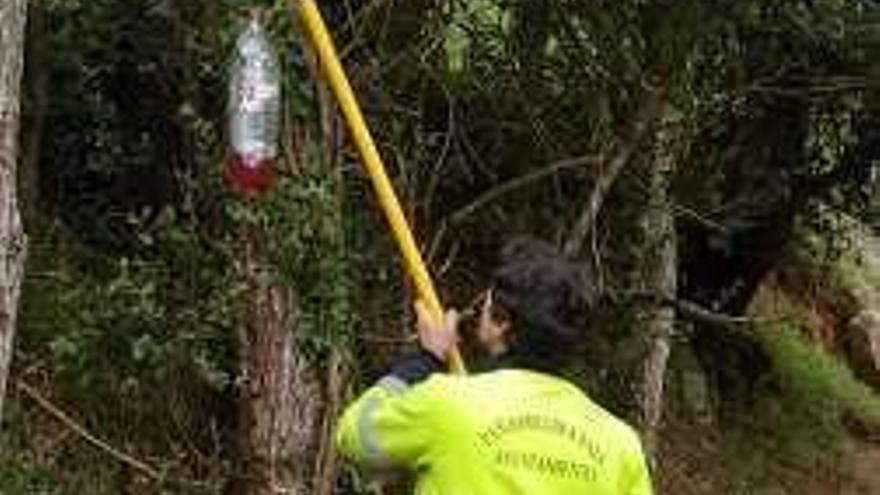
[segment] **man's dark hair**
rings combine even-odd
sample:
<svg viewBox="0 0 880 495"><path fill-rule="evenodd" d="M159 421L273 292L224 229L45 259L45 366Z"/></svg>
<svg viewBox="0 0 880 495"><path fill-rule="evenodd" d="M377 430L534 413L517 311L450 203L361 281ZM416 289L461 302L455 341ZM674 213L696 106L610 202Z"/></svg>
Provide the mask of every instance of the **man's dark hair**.
<svg viewBox="0 0 880 495"><path fill-rule="evenodd" d="M529 237L518 237L506 244L502 250L498 267L492 276L493 304L498 311L495 316L510 322L513 332L513 339L508 356L513 365L545 371L555 372L567 364L580 347L596 301L596 295L584 270L564 257L556 248L545 242Z"/></svg>

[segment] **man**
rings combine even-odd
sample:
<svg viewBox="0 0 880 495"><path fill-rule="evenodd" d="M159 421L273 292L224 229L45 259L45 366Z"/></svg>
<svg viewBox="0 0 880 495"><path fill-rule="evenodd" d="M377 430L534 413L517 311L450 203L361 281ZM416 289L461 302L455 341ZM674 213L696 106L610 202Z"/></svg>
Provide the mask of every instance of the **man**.
<svg viewBox="0 0 880 495"><path fill-rule="evenodd" d="M421 353L396 365L392 371L345 410L339 426L337 442L342 454L360 464L377 469L401 467L415 473L417 495L650 495L652 490L641 446L635 431L586 397L576 386L557 376L576 355L596 299L575 266L561 257L551 246L531 239L518 239L504 248L500 265L481 303L476 333L478 344L492 358L492 371L464 376L444 374L444 359L456 342L458 314L449 311L443 323L433 324L422 302L416 304Z"/></svg>

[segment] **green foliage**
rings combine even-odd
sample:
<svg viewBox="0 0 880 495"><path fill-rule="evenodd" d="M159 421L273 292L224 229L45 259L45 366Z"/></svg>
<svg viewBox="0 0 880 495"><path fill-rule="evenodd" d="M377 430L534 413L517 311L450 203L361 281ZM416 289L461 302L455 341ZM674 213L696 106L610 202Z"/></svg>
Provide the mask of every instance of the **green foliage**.
<svg viewBox="0 0 880 495"><path fill-rule="evenodd" d="M96 485L93 481L87 480L72 483L68 480L60 480L55 470L45 467L30 465L23 461L19 462L15 459L5 459L0 453L0 460L4 461L0 466L0 493L7 495L112 495L113 491L101 485Z"/></svg>
<svg viewBox="0 0 880 495"><path fill-rule="evenodd" d="M464 2L446 2L444 16L446 23L444 38L444 46L447 70L454 77L466 77L471 65L479 60L475 54L487 51L498 56L503 55L505 39L509 33L509 12L505 12L500 1L493 0L472 0ZM475 41L479 46L474 46Z"/></svg>
<svg viewBox="0 0 880 495"><path fill-rule="evenodd" d="M297 290L297 343L318 362L334 347L353 345L354 294L369 294L358 309L374 328L399 328L405 291L388 237L357 182L330 171L331 153L317 144L316 94L287 1L249 0L89 1L47 0L50 95L40 187L50 228L33 236L31 265L24 290L18 358L23 370L52 382L54 395L99 434L160 458L190 459L193 466L227 461L205 424L225 432L233 413L229 402L235 391L234 339L247 291L234 272L242 235L255 234L266 248L268 274ZM638 116L648 87L658 89L681 121L681 149L674 178L681 237L681 293L717 309L757 271L749 263L775 259L776 247L790 240L795 220L830 238L838 232L816 212L825 207L863 213L880 144L875 90L863 80L877 71L876 6L836 0L717 0L668 4L642 1L458 0L446 2L322 2L384 155L449 302L462 302L469 288L483 284L497 244L510 234L526 231L562 242L582 211L595 181L622 147L635 144L634 165L651 160L652 138L632 144L627 130ZM285 69L285 161L279 185L257 202L232 198L224 191L219 170L224 153L225 64L236 35L238 8L255 2L270 8L269 28ZM834 444L845 417L876 425L877 401L837 363L802 341L794 328L767 330L764 344L776 372L765 385L766 455L810 456ZM646 184L640 167L629 166L603 206L590 256L611 285L631 286L633 269L651 258L650 253L622 254L645 239L630 223L642 213ZM596 397L611 403L632 387L632 377L612 373L618 357L638 361L639 322L629 307L609 317L615 350L593 349L604 357L601 380L585 372ZM73 493L82 484L69 474L86 463L102 464L91 456L79 465L74 461L59 467L43 460L12 459L20 469L0 470L0 492ZM469 210L476 198L561 160L583 156L600 158L522 184ZM400 349L373 345L363 339L365 361ZM295 126L306 149L292 149ZM755 494L755 483L730 491ZM728 257L703 259L705 249ZM621 414L635 405L618 400ZM702 275L730 275L720 282Z"/></svg>
<svg viewBox="0 0 880 495"><path fill-rule="evenodd" d="M32 244L30 268L23 291L22 324L26 347L51 355L54 370L75 394L94 394L111 393L134 380L162 381L172 376L179 367L194 364L205 381L222 390L231 382L228 342L232 335L232 317L236 307L237 289L224 270L225 260L219 252L203 241L175 228L161 233L163 253L156 257L106 258L92 252L67 234L59 233L37 239Z"/></svg>
<svg viewBox="0 0 880 495"><path fill-rule="evenodd" d="M814 344L806 340L798 326L781 324L763 329L760 334L763 345L771 359L773 367L772 381L767 386L766 409L759 413L759 420L771 426L773 446L777 453L795 462L808 463L822 458L827 459L829 453L835 451L845 431L845 419L851 419L874 428L880 426L880 400L869 387L855 378L846 366Z"/></svg>
<svg viewBox="0 0 880 495"><path fill-rule="evenodd" d="M297 340L318 357L324 356L331 348L346 345L351 337L352 325L351 291L348 255L346 245L339 175L328 171L319 165L316 158L311 158L312 163L290 175L283 176L275 188L255 202L231 201L227 203L227 212L231 220L241 228L252 228L266 236L272 271L278 279L296 289L298 318L296 324Z"/></svg>
<svg viewBox="0 0 880 495"><path fill-rule="evenodd" d="M302 156L302 171L284 173L277 187L258 202L242 200L225 192L220 172L224 153L225 64L236 34L234 12L213 1L132 2L110 1L52 3L50 45L51 105L44 137L46 166L40 171L46 222L42 231L31 233L30 259L23 293L17 356L27 381L52 384L45 393L94 434L171 476L222 484L236 416L238 330L248 305L248 289L236 270L242 233L257 232L266 242L270 275L296 289L298 348L318 361L333 347L348 343L351 333L350 284L341 198L341 177L327 169L319 149L293 150L284 137L286 156ZM0 493L94 494L118 492L120 468L76 440L37 456L43 436L42 425L36 435L26 436L23 415L13 422L17 457L0 457ZM291 102L285 137L298 125L310 136L315 115L314 90L286 2L277 2L269 27L285 68L284 91Z"/></svg>
<svg viewBox="0 0 880 495"><path fill-rule="evenodd" d="M773 365L759 384L756 403L750 407L748 415L734 418L715 439L715 446L696 450L706 458L699 464L702 471L695 479L715 478L713 493L738 494L773 493L785 494L803 493L805 483L819 485L828 484L843 493L861 493L858 482L847 478L850 467L852 426L866 427L870 430L880 425L880 397L864 384L855 379L847 367L808 339L801 328L793 323L780 322L756 327L757 334ZM692 420L684 419L684 441L693 441ZM686 453L690 447L681 447Z"/></svg>
<svg viewBox="0 0 880 495"><path fill-rule="evenodd" d="M0 468L0 492L10 495L38 494L43 495L72 495L76 493L82 493L70 487L66 488L56 480L51 471L45 468L28 469L25 465L21 465L7 459L2 465L7 467ZM93 493L97 495L106 492L98 491Z"/></svg>
<svg viewBox="0 0 880 495"><path fill-rule="evenodd" d="M811 226L822 226L819 234L811 229L801 229L807 232L801 235L797 244L791 251L792 266L785 271L785 275L793 279L790 284L795 287L806 297L827 307L834 308L838 314L853 316L864 309L876 308L880 301L880 261L875 253L876 242L868 227L847 215L825 209L810 222Z"/></svg>

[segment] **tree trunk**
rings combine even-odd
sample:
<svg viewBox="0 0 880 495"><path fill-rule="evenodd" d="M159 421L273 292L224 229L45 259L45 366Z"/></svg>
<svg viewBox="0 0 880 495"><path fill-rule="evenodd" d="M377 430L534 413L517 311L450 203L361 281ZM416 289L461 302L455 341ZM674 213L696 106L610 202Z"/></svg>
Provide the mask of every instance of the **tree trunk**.
<svg viewBox="0 0 880 495"><path fill-rule="evenodd" d="M3 0L0 4L0 419L2 414L8 374L12 357L18 302L26 255L26 238L23 231L18 207L17 174L20 104L20 83L22 75L24 38L26 19L27 0Z"/></svg>
<svg viewBox="0 0 880 495"><path fill-rule="evenodd" d="M246 236L239 272L250 290L248 318L242 325L239 337L241 380L241 392L239 408L238 445L241 472L230 493L250 495L311 494L312 459L314 455L321 401L321 392L316 378L305 357L298 353L294 340L297 308L294 291L274 279L269 267L262 232L249 232Z"/></svg>
<svg viewBox="0 0 880 495"><path fill-rule="evenodd" d="M649 160L648 173L648 195L645 212L641 218L640 227L644 236L646 253L641 279L644 291L658 296L639 311L646 352L642 364L641 389L639 395L641 425L646 450L652 458L657 449L657 436L662 416L666 367L670 351L670 341L675 321L675 309L664 302L674 298L677 290L677 251L673 209L670 194L670 182L678 155L678 131L672 117L672 109L667 105L658 131L655 136L654 152Z"/></svg>
<svg viewBox="0 0 880 495"><path fill-rule="evenodd" d="M333 495L339 473L339 459L337 455L335 444L336 423L345 399L345 387L348 371L344 362L349 350L348 345L342 346L342 342L337 342L337 346L331 350L327 367L323 396L325 400L322 411L322 422L318 439L316 443L316 454L314 464L312 495ZM321 160L325 173L335 175L337 188L334 192L334 203L337 211L342 212L344 207L344 192L341 174L343 128L341 118L336 109L336 104L329 88L321 76L314 51L310 51L308 55L310 63L309 67L312 80L315 81L320 124L321 142ZM344 237L342 221L334 223L340 237Z"/></svg>

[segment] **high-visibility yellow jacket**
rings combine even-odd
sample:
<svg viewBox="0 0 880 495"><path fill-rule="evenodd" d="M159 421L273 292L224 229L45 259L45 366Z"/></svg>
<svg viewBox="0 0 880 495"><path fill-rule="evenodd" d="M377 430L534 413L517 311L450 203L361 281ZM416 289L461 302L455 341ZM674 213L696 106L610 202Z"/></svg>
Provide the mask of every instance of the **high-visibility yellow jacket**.
<svg viewBox="0 0 880 495"><path fill-rule="evenodd" d="M433 373L426 380L411 385L395 375L389 375L367 391L345 411L339 424L337 443L342 454L360 464L375 468L404 467L416 473L416 495L651 495L652 489L640 442L633 429L593 402L577 386L551 375L516 369L505 369L486 373L464 376Z"/></svg>

